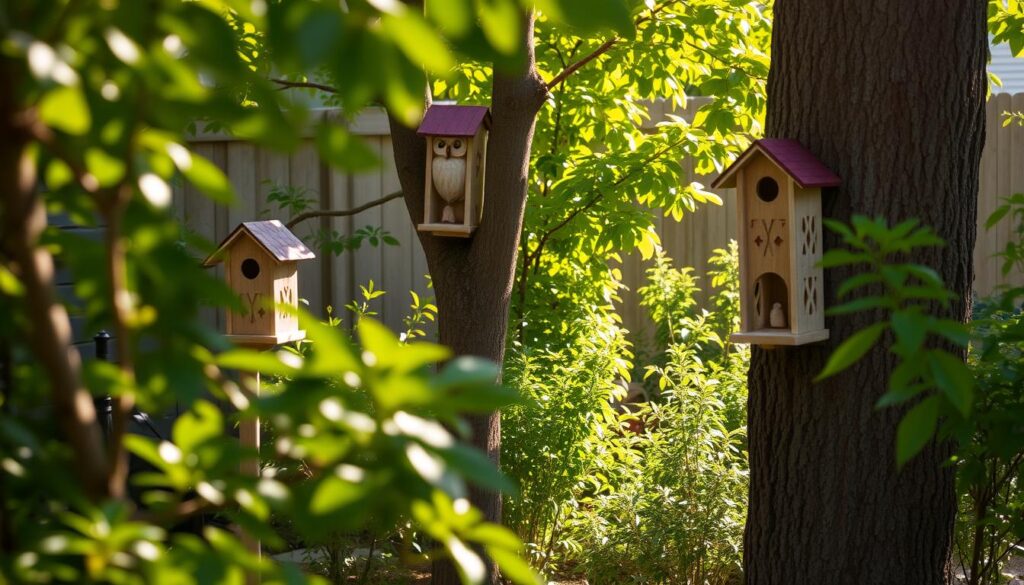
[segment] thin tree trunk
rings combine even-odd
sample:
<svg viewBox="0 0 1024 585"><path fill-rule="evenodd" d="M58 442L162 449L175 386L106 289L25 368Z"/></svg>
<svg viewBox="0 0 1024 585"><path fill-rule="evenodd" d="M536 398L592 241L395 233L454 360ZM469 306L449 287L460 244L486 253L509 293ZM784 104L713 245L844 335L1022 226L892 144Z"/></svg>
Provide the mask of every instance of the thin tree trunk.
<svg viewBox="0 0 1024 585"><path fill-rule="evenodd" d="M969 316L979 160L984 140L985 63L986 59L985 3L980 0L835 0L778 0L775 4L773 58L768 88L767 135L799 139L842 177L842 187L824 193L824 215L846 221L854 213L888 218L890 222L915 217L936 229L949 246L917 253L913 260L933 266L960 297L948 314L961 321ZM874 350L859 364L825 385L811 383L832 350L852 333L875 320L870 314L828 319L831 340L814 346L753 352L749 377L750 501L744 552L748 585L821 583L858 585L947 584L956 500L953 469L941 466L951 451L949 445L931 446L899 472L894 465L894 439L899 409L874 409L894 362L885 349ZM826 270L826 300L835 305L835 289L853 271ZM838 238L828 234L825 248L841 246Z"/></svg>
<svg viewBox="0 0 1024 585"><path fill-rule="evenodd" d="M527 193L528 166L536 116L548 91L534 68L533 35L533 15L524 15L522 43L527 60L516 74L495 73L491 108L492 118L485 171L485 199L480 226L470 239L450 238L420 233L437 300L440 342L452 348L455 354L484 357L500 364L504 357L509 308ZM390 121L396 165L411 220L416 224L423 222L426 147L424 139L392 117ZM485 452L497 465L500 454L500 416L495 414L470 418L474 444ZM471 500L491 522L501 522L501 495L473 488L470 494ZM460 579L448 563L435 563L433 581L435 585L458 584ZM491 583L499 583L499 576L491 565Z"/></svg>
<svg viewBox="0 0 1024 585"><path fill-rule="evenodd" d="M29 150L33 125L39 124L34 111L20 108L14 93L20 84L14 69L6 59L0 58L0 260L5 261L24 287L25 322L30 324L26 332L29 344L48 381L55 418L74 454L73 463L84 493L95 501L109 495L105 482L107 467L100 430L91 396L82 382L80 356L72 345L70 321L66 309L57 299L54 284L54 261L49 251L39 245L39 240L48 222L43 202L37 193L36 158Z"/></svg>

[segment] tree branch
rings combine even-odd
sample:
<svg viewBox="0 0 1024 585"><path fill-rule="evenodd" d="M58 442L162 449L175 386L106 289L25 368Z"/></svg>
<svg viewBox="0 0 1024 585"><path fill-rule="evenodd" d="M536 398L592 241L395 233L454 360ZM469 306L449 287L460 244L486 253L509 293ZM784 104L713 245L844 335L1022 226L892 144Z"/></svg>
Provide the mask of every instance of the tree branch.
<svg viewBox="0 0 1024 585"><path fill-rule="evenodd" d="M540 257L546 243L553 234L566 226L581 213L593 207L607 192L602 190L582 206L572 211L569 215L546 232L541 238L537 247L529 257L528 261L533 261L535 270L539 265ZM663 147L645 159L638 165L622 175L612 183L610 187L617 187L642 170L649 164L683 142L682 138ZM523 266L528 266L526 261Z"/></svg>
<svg viewBox="0 0 1024 585"><path fill-rule="evenodd" d="M3 225L0 241L10 262L9 266L24 286L26 321L32 325L26 332L31 347L40 365L40 370L48 379L55 418L73 455L72 461L86 497L97 501L107 496L106 477L108 464L102 444L102 438L92 399L81 378L81 357L72 344L71 326L67 312L55 295L53 258L46 248L39 245L39 239L47 224L46 210L37 193L36 163L29 149L35 117L31 112L18 112L0 96L0 215ZM17 87L0 64L0 88Z"/></svg>
<svg viewBox="0 0 1024 585"><path fill-rule="evenodd" d="M589 54L574 62L564 69L545 85L549 92L571 75L591 61L605 53L613 47L621 38L616 35L603 43Z"/></svg>
<svg viewBox="0 0 1024 585"><path fill-rule="evenodd" d="M550 81L547 84L548 91L550 91L579 69L611 49L615 44L623 39L617 36L613 36L587 55L565 68ZM666 7L669 2L666 1L651 8L651 11L647 15L640 17L634 22L634 26L638 26L643 23L654 19L654 17Z"/></svg>
<svg viewBox="0 0 1024 585"><path fill-rule="evenodd" d="M404 195L403 191L396 191L377 199L347 210L319 210L304 212L297 215L291 219L285 225L290 229L299 223L308 219L322 217L342 217L351 216L401 197Z"/></svg>
<svg viewBox="0 0 1024 585"><path fill-rule="evenodd" d="M278 90L283 90L296 88L311 89L316 89L328 93L336 94L340 93L338 89L331 86L313 82L305 81L293 81L277 78L271 78L270 81L279 85Z"/></svg>

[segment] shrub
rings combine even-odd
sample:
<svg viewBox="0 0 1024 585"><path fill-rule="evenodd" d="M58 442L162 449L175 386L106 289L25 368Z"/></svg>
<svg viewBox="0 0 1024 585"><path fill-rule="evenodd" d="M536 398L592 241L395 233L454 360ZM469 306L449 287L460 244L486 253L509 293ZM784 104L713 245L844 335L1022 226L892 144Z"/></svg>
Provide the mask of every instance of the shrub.
<svg viewBox="0 0 1024 585"><path fill-rule="evenodd" d="M616 317L606 311L591 314L585 327L568 328L580 332L563 352L532 352L518 347L506 363L505 381L530 398L528 404L506 410L503 423L504 470L521 483L520 497L507 503L506 519L530 547L538 568L549 573L572 572L582 574L592 583L726 583L740 573L740 540L746 508L747 469L744 433L748 351L730 345L728 335L738 322L736 247L716 251L710 275L714 289L705 309L699 308L697 280L690 269L673 269L670 258L658 255L640 294L656 323L665 352L646 369L646 382L659 391L654 402L613 407L612 398L621 398L621 381L628 380L630 354Z"/></svg>

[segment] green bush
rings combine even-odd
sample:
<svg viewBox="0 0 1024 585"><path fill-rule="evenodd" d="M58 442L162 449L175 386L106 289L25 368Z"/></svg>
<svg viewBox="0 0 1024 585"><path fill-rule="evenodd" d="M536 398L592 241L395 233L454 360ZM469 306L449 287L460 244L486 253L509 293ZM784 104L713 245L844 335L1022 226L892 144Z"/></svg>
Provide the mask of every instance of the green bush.
<svg viewBox="0 0 1024 585"><path fill-rule="evenodd" d="M537 568L551 574L574 572L595 583L727 583L740 575L740 546L746 509L747 469L745 438L746 373L749 351L728 344L728 336L738 322L736 247L716 251L709 274L713 287L705 310L696 301L700 291L690 269L674 269L669 258L659 254L648 274L648 284L638 292L656 322L665 354L644 370L656 397L651 403L614 406L613 399L622 399L622 381L628 380L630 354L616 316L607 312L592 313L580 333L564 351L541 353L519 349L506 363L505 382L529 398L527 404L506 410L503 423L504 470L521 484L520 497L506 503L506 519L532 551Z"/></svg>
<svg viewBox="0 0 1024 585"><path fill-rule="evenodd" d="M502 427L503 470L520 483L519 497L506 501L504 520L527 542L537 565L542 568L557 564L581 551L565 538L565 523L575 513L576 499L599 453L594 447L602 442L601 433L616 425L616 415L611 406L613 396L622 390L616 381L629 375L630 355L623 331L609 314L591 313L584 322L570 329L581 332L568 348L556 351L513 349L506 360L504 383L522 392L525 403L504 410Z"/></svg>

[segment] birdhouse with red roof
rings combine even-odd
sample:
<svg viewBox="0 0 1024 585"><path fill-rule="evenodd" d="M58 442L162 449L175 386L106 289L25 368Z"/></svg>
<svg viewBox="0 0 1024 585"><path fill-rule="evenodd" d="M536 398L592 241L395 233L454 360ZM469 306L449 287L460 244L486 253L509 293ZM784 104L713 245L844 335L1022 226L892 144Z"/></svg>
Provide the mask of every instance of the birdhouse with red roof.
<svg viewBox="0 0 1024 585"><path fill-rule="evenodd" d="M788 139L764 139L757 141L711 184L716 188L735 188L737 193L739 253L740 257L741 329L731 337L734 342L767 346L802 345L828 339L829 333L824 324L823 270L818 264L822 257L822 188L839 186L840 178L797 141Z"/></svg>
<svg viewBox="0 0 1024 585"><path fill-rule="evenodd" d="M484 202L484 177L488 131L490 126L490 114L487 107L437 104L428 108L417 133L427 139L426 173L424 219L418 230L440 236L469 237L479 224Z"/></svg>
<svg viewBox="0 0 1024 585"><path fill-rule="evenodd" d="M304 332L299 330L296 310L298 306L298 262L315 258L314 253L286 227L279 220L245 222L236 227L204 262L204 266L212 266L224 262L227 284L238 295L244 312L229 312L227 316L226 337L241 345L267 347L304 338Z"/></svg>

